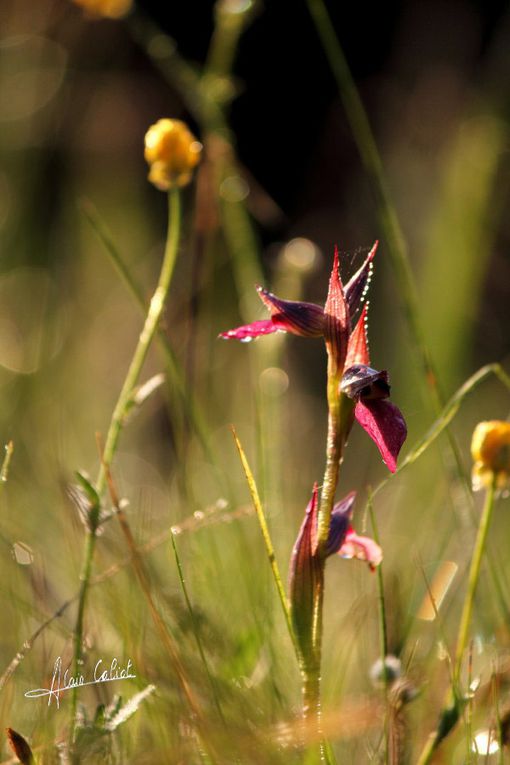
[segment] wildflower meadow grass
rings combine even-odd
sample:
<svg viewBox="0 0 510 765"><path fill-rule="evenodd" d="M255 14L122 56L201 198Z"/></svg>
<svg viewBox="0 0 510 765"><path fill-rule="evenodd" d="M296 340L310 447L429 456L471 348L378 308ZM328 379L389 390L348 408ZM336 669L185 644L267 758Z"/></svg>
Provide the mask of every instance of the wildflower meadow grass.
<svg viewBox="0 0 510 765"><path fill-rule="evenodd" d="M376 9L371 31L330 0L303 0L293 9L261 0L222 0L172 9L139 0L5 0L0 7L0 438L6 449L0 462L0 714L4 728L0 763L168 763L174 765L502 764L510 761L510 592L508 494L510 483L508 181L508 11L472 2ZM366 55L355 52L356 38L366 43Z"/></svg>

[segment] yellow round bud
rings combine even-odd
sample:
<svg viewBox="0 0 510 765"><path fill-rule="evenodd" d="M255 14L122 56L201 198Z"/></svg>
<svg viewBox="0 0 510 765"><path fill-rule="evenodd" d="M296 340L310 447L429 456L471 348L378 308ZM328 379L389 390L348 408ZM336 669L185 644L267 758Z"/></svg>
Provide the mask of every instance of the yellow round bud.
<svg viewBox="0 0 510 765"><path fill-rule="evenodd" d="M473 488L477 490L490 485L495 477L497 488L503 488L510 479L510 422L494 420L479 423L474 430L471 446L471 451L474 462L472 474L473 482Z"/></svg>
<svg viewBox="0 0 510 765"><path fill-rule="evenodd" d="M149 128L145 136L145 158L150 165L149 180L159 189L165 191L177 187L182 187L190 182L193 170L200 160L202 149L202 145L193 135L185 123L179 120L165 118L160 120Z"/></svg>
<svg viewBox="0 0 510 765"><path fill-rule="evenodd" d="M116 19L123 17L131 10L133 4L133 0L72 0L75 4L81 7L87 12L94 16Z"/></svg>

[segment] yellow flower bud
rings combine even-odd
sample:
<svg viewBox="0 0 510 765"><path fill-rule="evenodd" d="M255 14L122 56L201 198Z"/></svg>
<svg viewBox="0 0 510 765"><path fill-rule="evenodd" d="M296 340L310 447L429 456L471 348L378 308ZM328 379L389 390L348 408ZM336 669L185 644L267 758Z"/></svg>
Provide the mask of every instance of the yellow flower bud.
<svg viewBox="0 0 510 765"><path fill-rule="evenodd" d="M496 420L478 423L474 431L471 446L471 451L474 462L472 473L473 485L475 491L491 484L495 476L497 488L503 488L510 480L510 422Z"/></svg>
<svg viewBox="0 0 510 765"><path fill-rule="evenodd" d="M150 166L149 179L158 189L166 191L172 188L185 186L190 182L193 170L200 160L202 149L202 145L193 135L185 123L179 120L169 119L160 119L157 123L151 126L145 136L145 158Z"/></svg>
<svg viewBox="0 0 510 765"><path fill-rule="evenodd" d="M72 0L75 4L81 7L87 12L95 16L117 19L127 15L131 9L133 4L133 0Z"/></svg>

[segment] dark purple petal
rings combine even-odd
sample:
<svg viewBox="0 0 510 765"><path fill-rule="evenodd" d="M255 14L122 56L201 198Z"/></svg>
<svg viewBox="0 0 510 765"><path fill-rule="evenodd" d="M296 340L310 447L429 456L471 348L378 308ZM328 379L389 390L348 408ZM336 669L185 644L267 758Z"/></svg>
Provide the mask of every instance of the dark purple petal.
<svg viewBox="0 0 510 765"><path fill-rule="evenodd" d="M341 392L353 399L381 399L388 398L390 391L390 387L388 383L388 375L386 371L378 371L371 368L364 364L356 364L346 369L343 375L340 386Z"/></svg>
<svg viewBox="0 0 510 765"><path fill-rule="evenodd" d="M250 324L241 326L237 328L222 333L218 336L225 339L237 339L242 341L270 334L282 330L282 327L277 323L270 320L266 320L256 321Z"/></svg>
<svg viewBox="0 0 510 765"><path fill-rule="evenodd" d="M348 307L350 316L352 320L368 287L373 269L373 260L379 243L376 241L363 264L360 268L351 278L345 287L345 297Z"/></svg>
<svg viewBox="0 0 510 765"><path fill-rule="evenodd" d="M395 472L397 456L406 437L407 433L406 423L399 409L387 400L368 400L362 399L356 403L355 412L356 419L376 444L386 465L391 472Z"/></svg>
<svg viewBox="0 0 510 765"><path fill-rule="evenodd" d="M311 500L307 507L305 517L292 552L289 577L289 587L292 623L298 644L302 655L305 660L310 659L313 653L315 639L314 630L314 616L318 600L323 583L323 571L317 554L317 524L318 502L318 489L315 483Z"/></svg>
<svg viewBox="0 0 510 765"><path fill-rule="evenodd" d="M263 304L271 311L272 321L278 323L279 328L294 334L307 337L321 337L324 333L324 311L322 307L316 304L297 301L282 300L261 287L256 287Z"/></svg>
<svg viewBox="0 0 510 765"><path fill-rule="evenodd" d="M345 540L346 535L350 528L351 521L356 492L352 492L334 506L331 516L329 533L327 542L325 548L325 555L328 556L338 552Z"/></svg>
<svg viewBox="0 0 510 765"><path fill-rule="evenodd" d="M339 261L338 248L335 247L334 261L329 284L329 290L324 309L325 322L324 327L324 333L329 360L328 374L335 376L340 376L344 366L350 332L350 322L348 309L344 294L343 286L339 274Z"/></svg>

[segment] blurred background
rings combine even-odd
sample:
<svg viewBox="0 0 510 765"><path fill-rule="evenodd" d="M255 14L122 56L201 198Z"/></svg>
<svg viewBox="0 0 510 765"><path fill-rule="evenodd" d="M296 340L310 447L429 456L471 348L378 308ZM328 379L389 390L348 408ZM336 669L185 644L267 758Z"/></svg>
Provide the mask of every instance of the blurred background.
<svg viewBox="0 0 510 765"><path fill-rule="evenodd" d="M307 2L288 4L242 0L167 4L145 1L123 19L104 19L67 0L2 0L0 12L0 438L15 445L8 480L0 489L0 590L4 627L0 636L1 673L31 633L77 590L84 531L64 489L77 469L97 474L96 431L104 435L143 322L139 308L96 231L105 231L144 297L149 300L159 271L166 232L166 196L148 184L142 142L147 128L162 116L185 119L205 146L205 155L193 185L184 191L184 235L164 323L186 394L180 397L171 375L133 416L123 435L113 471L139 544L150 543L176 526L178 546L201 632L231 727L246 744L242 762L291 762L297 754L280 748L257 754L254 733L293 719L299 708L299 680L229 427L234 422L255 472L283 572L314 482L322 479L326 425L325 356L322 342L278 335L247 345L216 340L219 332L266 315L253 286L260 282L282 297L324 303L335 243L340 249L345 280L358 268L376 238L381 240L370 295L369 331L373 367L390 370L393 400L403 410L410 430L404 456L432 424L441 408L431 391L384 225L388 212L364 163ZM508 363L510 278L509 151L510 14L507 2L411 2L374 5L326 3L381 156L392 213L399 221L416 289L416 320L434 365L443 404L482 364ZM391 651L402 658L416 688L429 684L412 708L418 744L433 724L448 676L438 652L438 626L416 618L425 593L422 569L431 578L446 560L459 568L444 603L443 640L456 634L455 594L463 585L479 504L468 491L470 433L479 420L507 417L509 396L493 377L466 398L451 430L458 445L458 464L444 436L374 499L385 558ZM91 591L86 636L90 657L131 656L139 677L131 692L155 682L157 693L126 733L123 752L129 762L196 762L186 745L177 693L128 566ZM362 564L334 561L328 568L324 660L325 708L336 715L332 734L338 753L365 760L377 746L377 713L357 713L358 698L372 698L369 669L378 656L375 580ZM62 734L66 713L24 698L23 692L46 681L58 654L70 661L74 613L72 605L42 633L0 693L0 718L42 744ZM510 644L505 540L509 529L503 508L495 520L493 559L497 575L481 583L477 662L487 683L496 652L504 665ZM201 686L202 671L167 535L147 557L163 610L179 638L192 681ZM340 495L357 488L356 528L364 529L366 490L386 477L379 453L363 432L353 430L342 471ZM122 537L112 521L98 544L95 574L127 558ZM167 370L165 358L154 347L142 378ZM105 699L96 687L87 697L90 709ZM462 762L455 742L446 761Z"/></svg>

